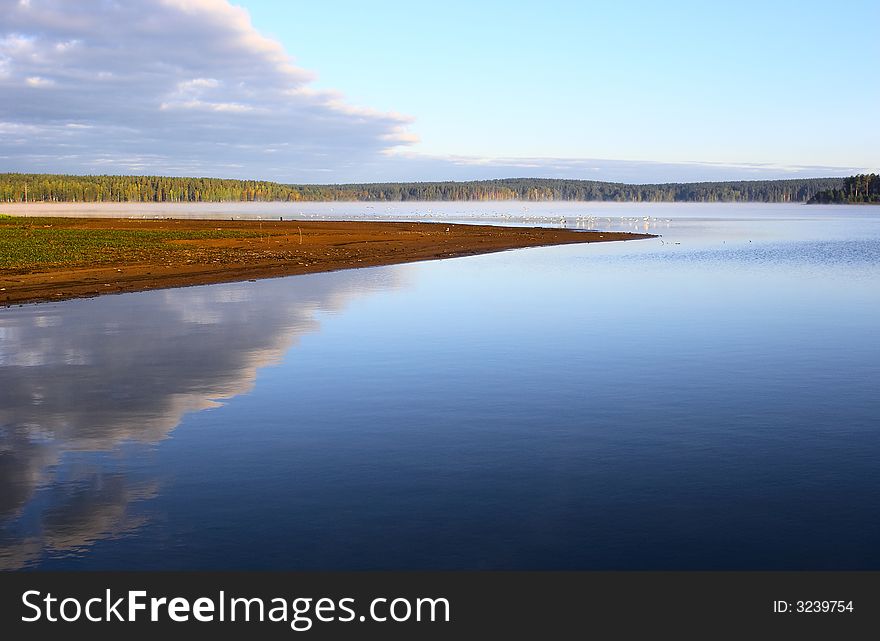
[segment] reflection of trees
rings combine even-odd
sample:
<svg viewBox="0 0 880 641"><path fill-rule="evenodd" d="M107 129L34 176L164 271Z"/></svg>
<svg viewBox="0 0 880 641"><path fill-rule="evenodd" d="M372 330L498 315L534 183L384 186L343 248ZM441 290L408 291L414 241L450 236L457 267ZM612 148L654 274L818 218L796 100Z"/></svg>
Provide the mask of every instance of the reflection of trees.
<svg viewBox="0 0 880 641"><path fill-rule="evenodd" d="M339 310L357 293L395 286L399 269L349 271L247 283L169 290L27 307L0 312L0 523L7 522L6 535L0 535L0 566L17 566L38 560L42 551L80 551L98 540L136 529L141 523L127 512L130 502L154 495L156 487L130 487L123 475L97 472L87 479L62 479L56 468L63 467L66 452L113 451L126 442L156 443L166 438L186 413L216 406L220 400L250 391L259 368L279 361L300 335L320 329L314 313ZM39 533L10 535L12 525L32 503L40 503Z"/></svg>

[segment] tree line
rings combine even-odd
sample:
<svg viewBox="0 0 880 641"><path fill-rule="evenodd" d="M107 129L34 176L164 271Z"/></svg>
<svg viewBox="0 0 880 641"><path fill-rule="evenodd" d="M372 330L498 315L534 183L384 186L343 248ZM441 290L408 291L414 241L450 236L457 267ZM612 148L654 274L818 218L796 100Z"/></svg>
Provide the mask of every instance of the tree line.
<svg viewBox="0 0 880 641"><path fill-rule="evenodd" d="M633 184L582 180L526 178L470 181L306 185L247 180L155 176L26 174L0 173L0 202L213 202L236 201L476 201L503 200L548 201L692 202L819 202L820 194L847 194L877 194L877 176L865 186L850 187L850 182L864 177L683 183Z"/></svg>
<svg viewBox="0 0 880 641"><path fill-rule="evenodd" d="M861 174L846 178L841 187L826 189L818 192L810 199L808 203L827 204L866 203L880 203L880 174Z"/></svg>

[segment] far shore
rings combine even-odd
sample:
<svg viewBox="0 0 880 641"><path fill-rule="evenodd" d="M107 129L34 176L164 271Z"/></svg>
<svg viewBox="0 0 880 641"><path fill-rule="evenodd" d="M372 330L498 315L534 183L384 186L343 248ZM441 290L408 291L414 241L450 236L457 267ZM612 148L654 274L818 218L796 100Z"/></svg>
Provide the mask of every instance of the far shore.
<svg viewBox="0 0 880 641"><path fill-rule="evenodd" d="M473 255L520 248L566 244L631 240L655 237L650 234L568 230L564 229L414 222L291 221L98 218L37 218L0 216L0 246L6 249L0 265L0 303L5 305L96 296L106 294L246 280Z"/></svg>

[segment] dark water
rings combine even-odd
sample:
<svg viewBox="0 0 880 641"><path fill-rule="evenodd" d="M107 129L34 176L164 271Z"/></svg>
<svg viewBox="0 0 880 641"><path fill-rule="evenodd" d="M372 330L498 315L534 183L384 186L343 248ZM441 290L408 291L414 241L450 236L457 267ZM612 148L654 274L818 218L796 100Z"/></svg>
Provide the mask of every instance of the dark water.
<svg viewBox="0 0 880 641"><path fill-rule="evenodd" d="M679 218L670 208L631 207L625 214L630 227L647 215L662 240L536 249L403 266L0 309L0 566L8 568L410 569L433 568L649 569L880 568L880 209L706 208Z"/></svg>

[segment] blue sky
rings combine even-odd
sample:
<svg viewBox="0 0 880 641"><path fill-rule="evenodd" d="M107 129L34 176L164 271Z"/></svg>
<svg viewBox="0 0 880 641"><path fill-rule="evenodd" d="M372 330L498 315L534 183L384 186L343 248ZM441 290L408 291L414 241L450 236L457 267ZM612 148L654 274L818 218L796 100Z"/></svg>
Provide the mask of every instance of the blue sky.
<svg viewBox="0 0 880 641"><path fill-rule="evenodd" d="M589 157L641 160L853 165L876 163L880 142L877 127L870 133L864 127L880 110L880 85L870 78L880 62L879 2L506 2L287 2L245 0L256 28L281 40L302 65L319 73L318 85L340 89L354 102L413 115L423 152L443 155Z"/></svg>
<svg viewBox="0 0 880 641"><path fill-rule="evenodd" d="M0 86L15 103L0 107L0 169L102 170L244 176L311 182L362 180L456 179L532 175L638 181L838 175L880 168L880 128L873 126L880 102L875 70L880 62L880 3L873 1L813 2L466 2L451 0L444 3L242 0L230 4L223 0L139 0L127 4L156 20L157 28L120 26L127 16L99 1L0 0L13 15L0 38ZM134 71L125 78L126 91L147 92L138 114L89 107L80 95L85 77L90 94L119 91L123 68L112 68L106 53L121 50ZM36 66L34 49L52 52L54 66ZM108 24L121 31L118 42L106 42ZM70 112L63 112L66 92L75 92ZM50 94L60 106L41 115ZM68 42L79 57L57 53ZM56 147L60 126L68 146ZM122 142L106 143L108 130ZM180 26L166 35L162 23ZM88 146L90 131L101 147ZM28 131L40 144L25 144Z"/></svg>

